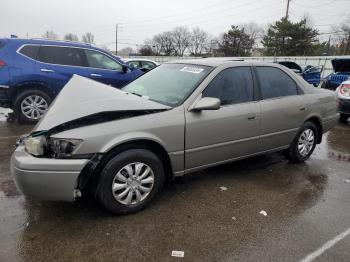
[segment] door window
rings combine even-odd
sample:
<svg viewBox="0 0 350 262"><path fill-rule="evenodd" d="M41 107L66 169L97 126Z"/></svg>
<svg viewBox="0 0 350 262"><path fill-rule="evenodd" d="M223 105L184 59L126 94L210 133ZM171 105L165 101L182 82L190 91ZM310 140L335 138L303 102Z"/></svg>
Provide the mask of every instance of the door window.
<svg viewBox="0 0 350 262"><path fill-rule="evenodd" d="M27 45L23 47L22 47L19 52L20 53L23 55L36 60L37 56L39 50L39 46L37 45L33 46L35 45Z"/></svg>
<svg viewBox="0 0 350 262"><path fill-rule="evenodd" d="M141 67L148 70L154 69L156 66L154 63L147 61L141 61L142 66Z"/></svg>
<svg viewBox="0 0 350 262"><path fill-rule="evenodd" d="M133 68L140 68L141 67L139 61L131 61L127 63L129 64L129 66Z"/></svg>
<svg viewBox="0 0 350 262"><path fill-rule="evenodd" d="M113 70L122 70L122 66L118 63L109 57L99 52L91 50L85 50L85 52L89 66L89 67L102 69Z"/></svg>
<svg viewBox="0 0 350 262"><path fill-rule="evenodd" d="M263 99L267 99L276 97L280 97L298 95L297 86L293 79L280 69L272 67L257 67L256 69L258 77L260 83L261 93Z"/></svg>
<svg viewBox="0 0 350 262"><path fill-rule="evenodd" d="M39 61L47 63L64 65L77 66L86 66L86 64L84 54L82 50L78 48L65 47L51 46L41 46L40 49L38 59Z"/></svg>
<svg viewBox="0 0 350 262"><path fill-rule="evenodd" d="M237 67L233 68L226 69L221 72L211 81L202 94L203 97L214 97L220 99L222 105L227 105L253 101L253 84L252 75L250 67Z"/></svg>

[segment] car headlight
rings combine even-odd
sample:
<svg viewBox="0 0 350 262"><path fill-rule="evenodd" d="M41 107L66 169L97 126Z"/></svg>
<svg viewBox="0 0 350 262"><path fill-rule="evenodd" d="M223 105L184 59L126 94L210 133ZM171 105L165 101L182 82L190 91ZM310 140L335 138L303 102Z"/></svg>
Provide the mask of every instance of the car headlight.
<svg viewBox="0 0 350 262"><path fill-rule="evenodd" d="M23 139L26 151L31 154L35 156L40 156L44 154L46 142L46 137L44 136L39 136L33 137L29 136Z"/></svg>
<svg viewBox="0 0 350 262"><path fill-rule="evenodd" d="M76 139L70 139L54 138L50 138L48 141L48 150L53 158L68 158L72 157L79 147L82 142L82 140Z"/></svg>
<svg viewBox="0 0 350 262"><path fill-rule="evenodd" d="M41 136L29 136L24 139L25 148L27 152L35 156L46 156L56 158L69 158L73 156L82 142L82 140L78 139L48 138L43 135Z"/></svg>

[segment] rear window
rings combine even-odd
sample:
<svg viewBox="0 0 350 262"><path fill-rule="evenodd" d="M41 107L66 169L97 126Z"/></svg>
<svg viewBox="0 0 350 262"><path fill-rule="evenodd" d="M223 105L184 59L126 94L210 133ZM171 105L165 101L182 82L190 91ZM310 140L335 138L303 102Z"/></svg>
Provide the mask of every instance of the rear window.
<svg viewBox="0 0 350 262"><path fill-rule="evenodd" d="M83 50L82 50L78 48L64 47L52 46L41 46L37 61L38 60L47 63L63 65L80 66L87 66L87 64Z"/></svg>
<svg viewBox="0 0 350 262"><path fill-rule="evenodd" d="M39 46L35 45L27 45L23 47L22 47L19 52L20 54L21 52L21 54L33 59L36 59L39 51Z"/></svg>

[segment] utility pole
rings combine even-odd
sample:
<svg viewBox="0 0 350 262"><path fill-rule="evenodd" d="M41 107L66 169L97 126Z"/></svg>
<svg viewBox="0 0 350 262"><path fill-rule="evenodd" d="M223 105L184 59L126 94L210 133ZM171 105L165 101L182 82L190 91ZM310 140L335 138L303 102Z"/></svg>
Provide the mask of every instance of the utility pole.
<svg viewBox="0 0 350 262"><path fill-rule="evenodd" d="M116 27L116 56L118 53L118 25L119 25L117 22Z"/></svg>
<svg viewBox="0 0 350 262"><path fill-rule="evenodd" d="M285 18L288 19L289 13L289 4L291 0L287 0L287 3L286 14Z"/></svg>

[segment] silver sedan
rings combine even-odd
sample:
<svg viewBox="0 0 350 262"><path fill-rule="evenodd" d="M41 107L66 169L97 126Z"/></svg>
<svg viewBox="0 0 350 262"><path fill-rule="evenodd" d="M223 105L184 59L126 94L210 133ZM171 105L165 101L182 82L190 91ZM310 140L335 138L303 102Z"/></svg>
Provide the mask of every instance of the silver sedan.
<svg viewBox="0 0 350 262"><path fill-rule="evenodd" d="M291 162L299 163L308 159L316 146L322 139L322 135L335 125L338 119L335 94L329 91L314 88L288 69L277 64L236 61L227 61L219 59L195 59L163 64L119 90L75 75L61 92L32 133L21 139L12 157L12 173L20 190L29 197L51 200L71 201L87 192L93 192L100 204L113 213L130 213L144 208L160 191L165 181L205 168L269 152L282 151Z"/></svg>

